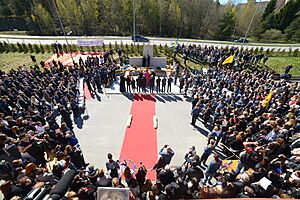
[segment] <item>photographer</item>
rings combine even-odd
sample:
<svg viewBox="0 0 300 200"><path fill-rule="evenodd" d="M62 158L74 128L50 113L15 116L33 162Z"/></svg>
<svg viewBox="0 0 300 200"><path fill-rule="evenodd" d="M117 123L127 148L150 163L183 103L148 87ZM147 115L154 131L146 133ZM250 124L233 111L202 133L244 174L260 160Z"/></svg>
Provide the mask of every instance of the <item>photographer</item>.
<svg viewBox="0 0 300 200"><path fill-rule="evenodd" d="M167 145L163 145L165 146L160 150L159 154L163 157L164 157L164 158L166 162L166 164L170 164L171 160L175 153L174 152L169 145L165 144Z"/></svg>

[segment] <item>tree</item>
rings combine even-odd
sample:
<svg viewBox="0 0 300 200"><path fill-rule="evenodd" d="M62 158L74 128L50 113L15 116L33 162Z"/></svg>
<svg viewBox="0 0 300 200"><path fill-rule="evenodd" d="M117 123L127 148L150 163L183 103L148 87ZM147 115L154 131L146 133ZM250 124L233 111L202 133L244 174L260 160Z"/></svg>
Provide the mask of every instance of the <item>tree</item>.
<svg viewBox="0 0 300 200"><path fill-rule="evenodd" d="M35 3L34 12L31 16L31 18L34 23L38 23L38 26L40 26L41 32L45 35L50 35L54 34L54 31L53 26L54 26L52 17L51 16L47 10L43 7L41 3Z"/></svg>
<svg viewBox="0 0 300 200"><path fill-rule="evenodd" d="M225 12L220 20L219 29L219 33L220 39L224 39L225 40L230 38L233 33L235 24L236 22L236 12L234 8L231 9Z"/></svg>
<svg viewBox="0 0 300 200"><path fill-rule="evenodd" d="M266 21L265 20L276 8L277 0L270 0L266 7L262 16L262 21Z"/></svg>
<svg viewBox="0 0 300 200"><path fill-rule="evenodd" d="M296 17L297 14L300 10L300 0L289 0L286 5L282 8L278 14L278 29L282 31L291 24Z"/></svg>
<svg viewBox="0 0 300 200"><path fill-rule="evenodd" d="M84 19L83 12L80 10L81 8L78 2L79 1L71 0L56 0L57 6L58 9L63 22L65 26L66 32L72 31L75 35L85 35L86 33L86 24L84 23Z"/></svg>
<svg viewBox="0 0 300 200"><path fill-rule="evenodd" d="M300 16L298 16L285 30L285 36L287 40L291 40L293 41L300 42Z"/></svg>

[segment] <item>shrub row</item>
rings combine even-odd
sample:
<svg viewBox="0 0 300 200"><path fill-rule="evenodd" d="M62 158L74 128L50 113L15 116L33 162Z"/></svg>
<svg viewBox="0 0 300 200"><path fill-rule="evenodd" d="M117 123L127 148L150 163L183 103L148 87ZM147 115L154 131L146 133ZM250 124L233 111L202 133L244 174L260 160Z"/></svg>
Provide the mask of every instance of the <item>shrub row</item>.
<svg viewBox="0 0 300 200"><path fill-rule="evenodd" d="M119 44L116 41L114 45L110 43L106 47L105 45L101 46L83 47L73 44L68 47L66 44L62 45L63 51L66 52L72 51L73 52L99 52L107 50L111 50L116 53L117 49L122 49L124 54L128 57L129 56L143 56L143 45L136 44L138 45L129 44L123 45L123 43ZM15 44L4 42L0 42L0 53L16 52L23 53L31 53L40 54L38 53L44 54L45 52L50 53L55 53L55 49L54 49L53 45L32 44L28 44L20 43ZM280 56L295 57L300 56L299 48L292 50L291 48L287 51L284 49L277 51L272 47L264 49L263 47L259 48L257 47L255 48L250 48L244 49L251 53L256 54L264 53L265 55L272 56ZM155 56L161 56L161 55L165 56L172 57L172 50L165 44L164 46L160 45L154 45L153 52Z"/></svg>

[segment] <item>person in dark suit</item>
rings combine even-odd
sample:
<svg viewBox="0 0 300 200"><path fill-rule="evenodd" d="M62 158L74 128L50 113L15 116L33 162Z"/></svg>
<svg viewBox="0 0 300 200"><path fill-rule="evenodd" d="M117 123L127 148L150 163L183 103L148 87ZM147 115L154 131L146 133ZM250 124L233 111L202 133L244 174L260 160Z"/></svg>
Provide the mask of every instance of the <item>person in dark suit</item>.
<svg viewBox="0 0 300 200"><path fill-rule="evenodd" d="M132 92L135 92L136 86L136 82L134 78L135 77L131 77L131 84Z"/></svg>
<svg viewBox="0 0 300 200"><path fill-rule="evenodd" d="M171 85L173 81L173 78L170 76L169 75L167 82L167 92L171 92Z"/></svg>
<svg viewBox="0 0 300 200"><path fill-rule="evenodd" d="M127 92L131 92L131 81L130 76L127 76L126 79Z"/></svg>
<svg viewBox="0 0 300 200"><path fill-rule="evenodd" d="M160 88L161 80L159 76L156 80L156 92L159 93L161 92Z"/></svg>
<svg viewBox="0 0 300 200"><path fill-rule="evenodd" d="M165 92L166 82L167 81L166 77L163 77L162 82L162 92L164 93Z"/></svg>
<svg viewBox="0 0 300 200"><path fill-rule="evenodd" d="M143 76L141 80L141 84L142 90L145 94L146 91L146 83L147 81L145 77Z"/></svg>
<svg viewBox="0 0 300 200"><path fill-rule="evenodd" d="M123 74L120 76L120 92L126 92L125 83L125 78Z"/></svg>
<svg viewBox="0 0 300 200"><path fill-rule="evenodd" d="M155 76L151 75L150 80L150 93L153 93L155 84Z"/></svg>

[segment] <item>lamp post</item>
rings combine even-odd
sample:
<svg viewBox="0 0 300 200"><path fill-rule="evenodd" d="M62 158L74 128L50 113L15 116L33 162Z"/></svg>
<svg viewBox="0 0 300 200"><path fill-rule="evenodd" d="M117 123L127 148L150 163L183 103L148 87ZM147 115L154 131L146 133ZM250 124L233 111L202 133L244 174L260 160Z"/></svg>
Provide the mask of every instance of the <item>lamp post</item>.
<svg viewBox="0 0 300 200"><path fill-rule="evenodd" d="M256 7L254 12L253 13L251 20L249 24L243 40L241 47L242 48L248 35L248 33L250 29L252 24L257 11L261 3L261 0L260 0L257 6Z"/></svg>
<svg viewBox="0 0 300 200"><path fill-rule="evenodd" d="M71 58L74 65L74 60L72 55L72 51L69 45L68 40L66 36L66 35L62 22L59 12L57 8L55 0L53 0L53 4L57 14L59 20L60 26L64 35L67 45L67 47L70 53L71 53Z"/></svg>
<svg viewBox="0 0 300 200"><path fill-rule="evenodd" d="M135 25L136 21L135 23L135 0L132 0L133 12L133 32L134 44L135 46L135 38L136 34Z"/></svg>

